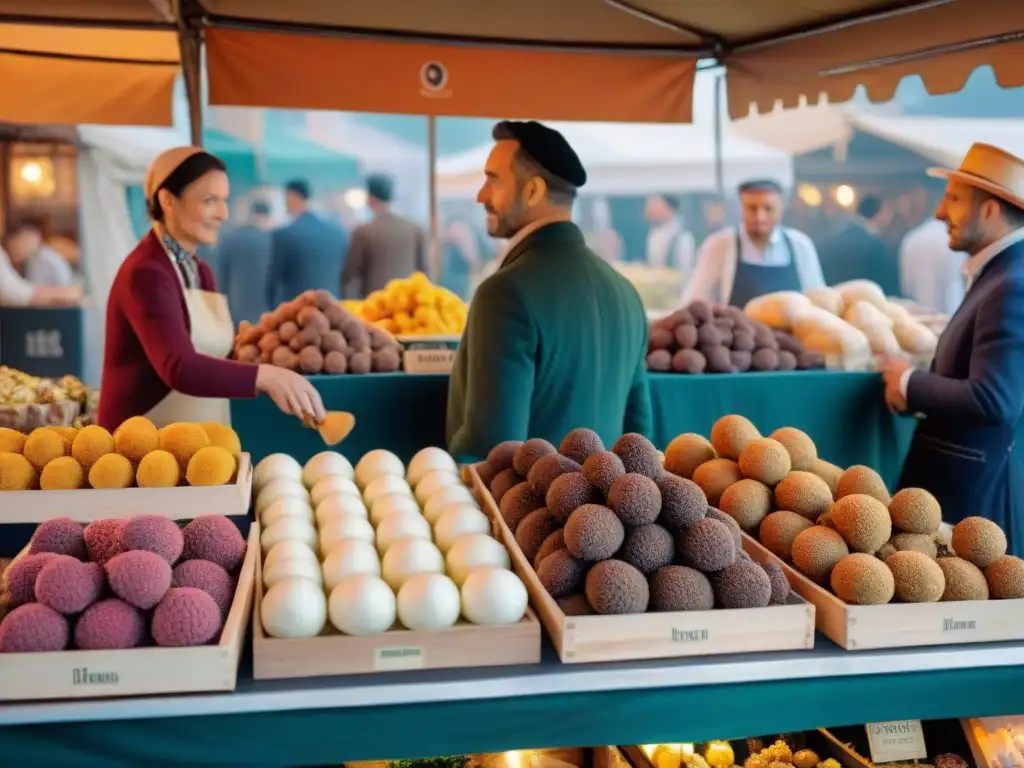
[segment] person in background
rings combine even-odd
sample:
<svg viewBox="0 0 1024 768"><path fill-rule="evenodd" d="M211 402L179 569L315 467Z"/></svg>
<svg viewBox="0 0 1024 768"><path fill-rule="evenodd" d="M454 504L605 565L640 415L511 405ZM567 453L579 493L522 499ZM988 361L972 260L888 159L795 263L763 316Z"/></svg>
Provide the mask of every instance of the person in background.
<svg viewBox="0 0 1024 768"><path fill-rule="evenodd" d="M34 285L65 286L74 284L74 275L70 265L60 254L44 242L42 229L34 223L28 222L17 223L4 234L4 245L14 266L26 280Z"/></svg>
<svg viewBox="0 0 1024 768"><path fill-rule="evenodd" d="M622 238L613 226L611 208L607 197L596 197L576 206L579 210L580 215L578 223L583 232L587 245L607 262L614 263L621 261L624 249L624 244Z"/></svg>
<svg viewBox="0 0 1024 768"><path fill-rule="evenodd" d="M347 299L362 299L374 291L382 289L392 279L409 277L414 272L428 273L427 252L427 239L422 229L412 222L394 213L391 208L394 192L394 181L386 175L374 174L367 178L368 205L373 215L372 221L361 225L353 231L342 279L342 294Z"/></svg>
<svg viewBox="0 0 1024 768"><path fill-rule="evenodd" d="M694 268L695 242L693 234L686 229L679 208L679 199L673 196L661 194L648 197L645 204L645 219L649 225L646 250L646 261L649 267L675 269L682 270L688 276Z"/></svg>
<svg viewBox="0 0 1024 768"><path fill-rule="evenodd" d="M683 304L698 300L726 303L742 308L753 298L768 293L786 290L801 291L825 286L817 251L812 240L803 232L781 225L783 213L782 187L774 180L755 180L743 184L738 188L743 222L739 229L728 227L708 236L698 251L696 267L684 290Z"/></svg>
<svg viewBox="0 0 1024 768"><path fill-rule="evenodd" d="M821 250L821 265L825 281L829 286L855 279L868 279L877 283L888 296L898 296L900 291L896 260L880 234L887 228L892 218L892 208L889 203L873 195L862 197L857 206L856 214L843 230L827 240Z"/></svg>
<svg viewBox="0 0 1024 768"><path fill-rule="evenodd" d="M586 173L576 153L560 133L536 122L502 121L493 130L495 145L486 161L485 180L476 198L486 211L489 235L511 240L499 270L477 288L449 382L446 431L450 452L461 462L481 460L497 443L543 437L557 445L573 428L591 427L610 445L625 432L651 433L653 418L645 364L649 327L637 290L610 265L586 246L581 230L570 220L577 190L586 183Z"/></svg>
<svg viewBox="0 0 1024 768"><path fill-rule="evenodd" d="M898 264L901 295L924 307L946 315L952 315L963 301L965 290L963 269L965 261L964 255L950 248L950 238L946 223L930 214L925 220L906 234L899 248ZM934 194L930 211L935 211L941 200L941 194Z"/></svg>
<svg viewBox="0 0 1024 768"><path fill-rule="evenodd" d="M217 260L218 281L225 293L233 321L237 324L244 321L257 325L262 314L273 309L266 301L265 285L272 261L271 212L270 204L263 200L256 200L251 205L248 220L241 226L223 236L220 241Z"/></svg>
<svg viewBox="0 0 1024 768"><path fill-rule="evenodd" d="M310 208L311 190L306 180L294 180L285 186L286 209L293 221L272 233L272 255L265 288L265 301L268 306L275 307L282 302L293 299L308 290L325 290L336 294L339 285L347 243L347 236L344 230L316 215Z"/></svg>
<svg viewBox="0 0 1024 768"><path fill-rule="evenodd" d="M1024 160L990 145L975 143L957 170L930 169L928 174L948 179L945 195L935 216L947 226L950 249L968 254L966 265L967 289L965 299L942 334L930 369L917 370L904 358L890 357L883 362L886 402L894 411L916 415L919 419L898 486L925 488L939 501L945 522L954 523L977 514L996 522L1005 533L1011 554L1024 555L1024 305Z"/></svg>
<svg viewBox="0 0 1024 768"><path fill-rule="evenodd" d="M69 306L77 304L82 298L81 286L75 285L34 285L21 276L12 263L7 251L0 245L0 306L21 308L28 307L48 307Z"/></svg>
<svg viewBox="0 0 1024 768"><path fill-rule="evenodd" d="M471 293L473 276L482 265L477 239L472 227L461 213L451 213L448 218L440 234L441 260L438 284L453 292L465 301L469 299Z"/></svg>

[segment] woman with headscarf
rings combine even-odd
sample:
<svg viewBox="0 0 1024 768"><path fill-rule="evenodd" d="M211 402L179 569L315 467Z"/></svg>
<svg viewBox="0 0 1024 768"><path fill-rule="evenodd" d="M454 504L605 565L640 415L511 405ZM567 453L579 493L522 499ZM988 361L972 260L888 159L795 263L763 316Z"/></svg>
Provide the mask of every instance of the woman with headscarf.
<svg viewBox="0 0 1024 768"><path fill-rule="evenodd" d="M158 427L174 422L228 422L230 399L252 397L265 392L282 411L301 418L309 416L319 422L324 418L324 408L318 392L305 378L290 370L229 360L235 332L224 295L217 292L211 268L195 256L199 245L213 245L228 214L229 183L223 162L199 147L177 147L160 154L152 163L145 178L144 191L152 227L122 264L111 286L107 309L105 349L98 422L111 431L131 416L148 416Z"/></svg>

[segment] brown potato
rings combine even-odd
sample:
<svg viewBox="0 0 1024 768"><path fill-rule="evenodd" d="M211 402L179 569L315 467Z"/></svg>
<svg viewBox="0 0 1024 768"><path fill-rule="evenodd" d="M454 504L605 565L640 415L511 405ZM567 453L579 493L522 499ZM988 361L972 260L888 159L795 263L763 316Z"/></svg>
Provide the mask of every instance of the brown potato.
<svg viewBox="0 0 1024 768"><path fill-rule="evenodd" d="M257 345L261 352L271 352L280 346L280 340L278 334L275 332L271 331L264 334L260 339Z"/></svg>
<svg viewBox="0 0 1024 768"><path fill-rule="evenodd" d="M401 361L398 352L391 348L374 351L371 356L371 366L373 371L380 372L394 372L399 370Z"/></svg>
<svg viewBox="0 0 1024 768"><path fill-rule="evenodd" d="M325 316L328 320L332 329L339 330L343 330L348 321L354 317L339 305L335 304L322 310Z"/></svg>
<svg viewBox="0 0 1024 768"><path fill-rule="evenodd" d="M319 348L315 346L307 346L300 351L298 355L298 365L301 372L307 374L315 374L320 373L323 369L324 359Z"/></svg>
<svg viewBox="0 0 1024 768"><path fill-rule="evenodd" d="M300 330L292 339L289 343L289 347L296 353L307 346L314 346L319 347L320 343L320 335L315 329L307 327Z"/></svg>
<svg viewBox="0 0 1024 768"><path fill-rule="evenodd" d="M330 323L324 314L319 310L312 306L308 306L300 310L297 316L297 321L300 327L304 329L313 328L318 334L322 334L330 330Z"/></svg>
<svg viewBox="0 0 1024 768"><path fill-rule="evenodd" d="M294 322L288 321L279 326L277 333L282 343L290 343L293 338L299 333L299 326Z"/></svg>
<svg viewBox="0 0 1024 768"><path fill-rule="evenodd" d="M322 335L321 340L321 348L324 353L335 351L343 353L347 351L348 346L344 336L340 331L332 330Z"/></svg>
<svg viewBox="0 0 1024 768"><path fill-rule="evenodd" d="M236 359L243 362L257 362L260 358L260 350L255 344L246 344L237 348L235 355Z"/></svg>
<svg viewBox="0 0 1024 768"><path fill-rule="evenodd" d="M370 372L372 368L372 359L370 351L359 351L352 354L348 360L348 368L352 374L365 374Z"/></svg>
<svg viewBox="0 0 1024 768"><path fill-rule="evenodd" d="M274 350L271 357L271 363L276 366L293 370L297 369L298 359L295 353L287 347L283 346Z"/></svg>
<svg viewBox="0 0 1024 768"><path fill-rule="evenodd" d="M348 363L347 359L343 353L339 351L329 351L324 357L324 372L333 375L343 374L347 371Z"/></svg>

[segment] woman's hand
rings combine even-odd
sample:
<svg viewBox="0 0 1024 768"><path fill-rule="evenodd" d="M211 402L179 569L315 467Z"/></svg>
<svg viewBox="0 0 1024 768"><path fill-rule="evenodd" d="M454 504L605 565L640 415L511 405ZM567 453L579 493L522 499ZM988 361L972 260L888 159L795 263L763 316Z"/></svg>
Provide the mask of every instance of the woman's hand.
<svg viewBox="0 0 1024 768"><path fill-rule="evenodd" d="M301 420L310 417L318 424L322 423L326 415L325 409L320 394L306 378L290 370L262 363L258 368L256 384L257 391L267 394L282 412L295 416Z"/></svg>

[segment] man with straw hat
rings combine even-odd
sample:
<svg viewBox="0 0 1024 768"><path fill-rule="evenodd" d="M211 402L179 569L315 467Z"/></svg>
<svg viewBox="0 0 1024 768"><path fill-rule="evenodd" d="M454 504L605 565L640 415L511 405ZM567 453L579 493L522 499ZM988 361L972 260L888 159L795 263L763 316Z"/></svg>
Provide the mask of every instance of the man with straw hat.
<svg viewBox="0 0 1024 768"><path fill-rule="evenodd" d="M978 514L996 522L1005 532L1011 554L1024 555L1024 444L1022 418L1024 411L1024 160L993 146L977 143L971 147L958 170L930 169L929 174L947 180L947 188L935 216L947 225L950 249L968 254L965 266L967 294L940 339L929 371L914 369L905 359L887 358L883 369L886 401L893 410L912 413L920 419L900 480L900 487L925 487L939 500L945 522L953 523Z"/></svg>

